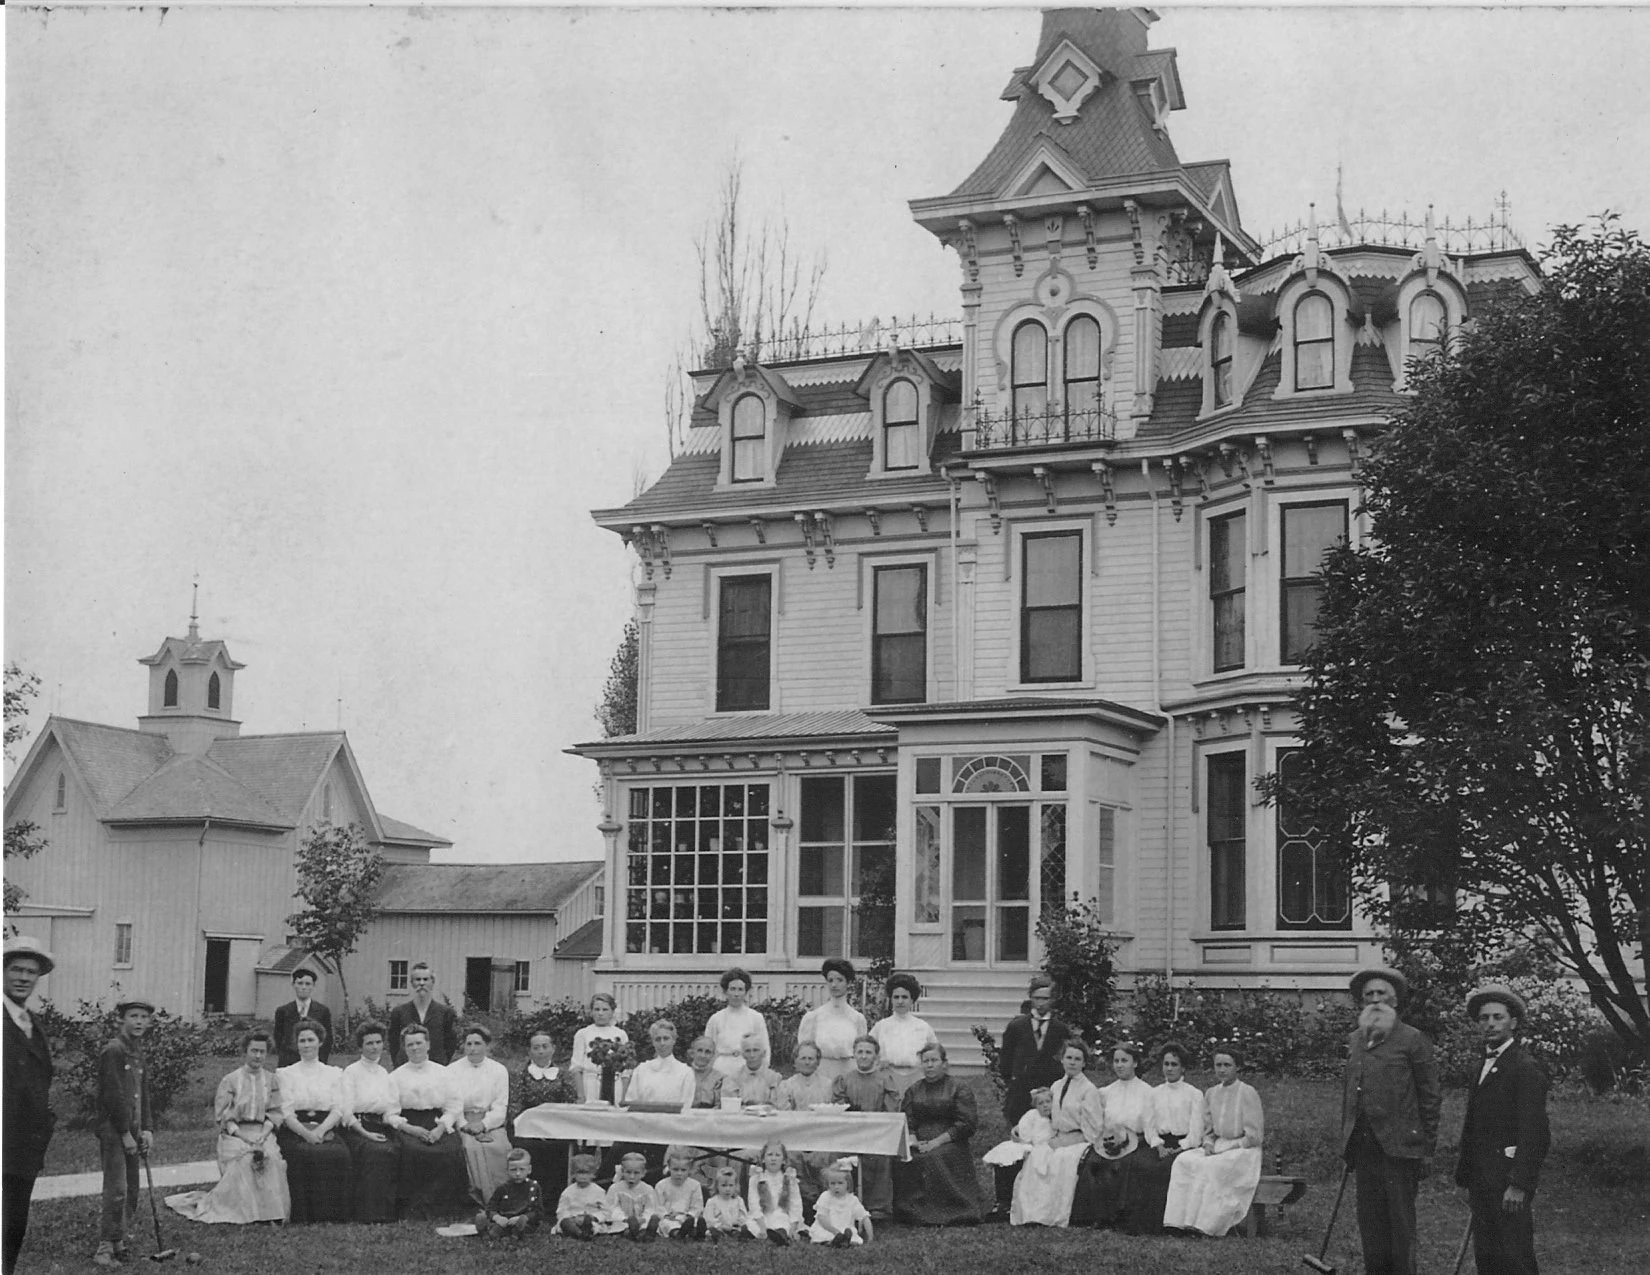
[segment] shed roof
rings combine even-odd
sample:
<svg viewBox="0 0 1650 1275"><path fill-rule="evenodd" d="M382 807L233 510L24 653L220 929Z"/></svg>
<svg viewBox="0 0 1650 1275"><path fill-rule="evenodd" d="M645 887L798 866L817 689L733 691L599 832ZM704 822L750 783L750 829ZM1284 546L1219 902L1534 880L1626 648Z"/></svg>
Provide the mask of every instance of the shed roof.
<svg viewBox="0 0 1650 1275"><path fill-rule="evenodd" d="M385 867L376 904L382 913L553 913L580 887L605 869L601 861L499 864L396 864Z"/></svg>
<svg viewBox="0 0 1650 1275"><path fill-rule="evenodd" d="M557 945L553 953L553 959L564 960L593 960L601 956L603 918L597 917L585 923Z"/></svg>

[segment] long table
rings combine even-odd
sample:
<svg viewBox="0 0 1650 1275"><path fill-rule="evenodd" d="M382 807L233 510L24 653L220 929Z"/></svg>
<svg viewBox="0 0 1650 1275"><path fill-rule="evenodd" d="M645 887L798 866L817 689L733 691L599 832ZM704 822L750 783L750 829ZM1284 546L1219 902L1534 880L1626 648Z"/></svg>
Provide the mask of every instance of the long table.
<svg viewBox="0 0 1650 1275"><path fill-rule="evenodd" d="M677 1144L718 1151L762 1145L770 1140L781 1140L789 1150L894 1156L902 1160L910 1159L908 1125L902 1113L784 1111L765 1116L700 1107L677 1113L633 1112L623 1108L582 1104L543 1104L523 1111L516 1120L516 1132L525 1137L585 1142Z"/></svg>

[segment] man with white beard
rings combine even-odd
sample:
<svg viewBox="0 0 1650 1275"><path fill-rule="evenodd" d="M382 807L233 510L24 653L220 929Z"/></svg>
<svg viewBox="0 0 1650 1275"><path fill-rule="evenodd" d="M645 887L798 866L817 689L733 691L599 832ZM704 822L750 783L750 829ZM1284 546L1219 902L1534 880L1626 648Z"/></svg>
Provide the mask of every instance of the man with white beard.
<svg viewBox="0 0 1650 1275"><path fill-rule="evenodd" d="M1431 1043L1418 1030L1402 1022L1397 1012L1408 991L1407 980L1395 970L1378 967L1358 971L1349 984L1353 996L1362 1006L1358 1027L1350 1034L1340 1144L1357 1181L1357 1214L1367 1275L1416 1275L1415 1201L1419 1180L1428 1173L1436 1144L1442 1096Z"/></svg>

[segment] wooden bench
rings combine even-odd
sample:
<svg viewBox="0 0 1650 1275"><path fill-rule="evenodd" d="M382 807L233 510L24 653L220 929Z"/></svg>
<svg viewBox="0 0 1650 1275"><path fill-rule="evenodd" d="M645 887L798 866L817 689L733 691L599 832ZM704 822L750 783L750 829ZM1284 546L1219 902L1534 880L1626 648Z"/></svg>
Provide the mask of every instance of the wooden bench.
<svg viewBox="0 0 1650 1275"><path fill-rule="evenodd" d="M1304 1177L1277 1175L1266 1175L1260 1179L1250 1208L1242 1224L1244 1234L1252 1238L1260 1234L1265 1226L1265 1208L1270 1207L1279 1207L1297 1202L1305 1195L1308 1183Z"/></svg>

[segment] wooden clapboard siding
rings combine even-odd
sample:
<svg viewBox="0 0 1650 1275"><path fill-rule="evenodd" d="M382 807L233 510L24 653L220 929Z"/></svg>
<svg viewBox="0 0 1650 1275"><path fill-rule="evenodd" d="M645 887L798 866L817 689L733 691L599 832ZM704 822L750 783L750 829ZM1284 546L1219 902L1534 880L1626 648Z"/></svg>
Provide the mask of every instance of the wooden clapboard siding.
<svg viewBox="0 0 1650 1275"><path fill-rule="evenodd" d="M379 1004L392 1006L406 998L406 992L389 992L389 960L428 961L437 975L437 995L446 995L456 1007L462 1004L466 959L473 958L531 962L529 998L538 999L538 984L549 985L551 960L558 928L553 919L543 914L524 915L431 913L380 915L345 968L353 997L370 996Z"/></svg>

